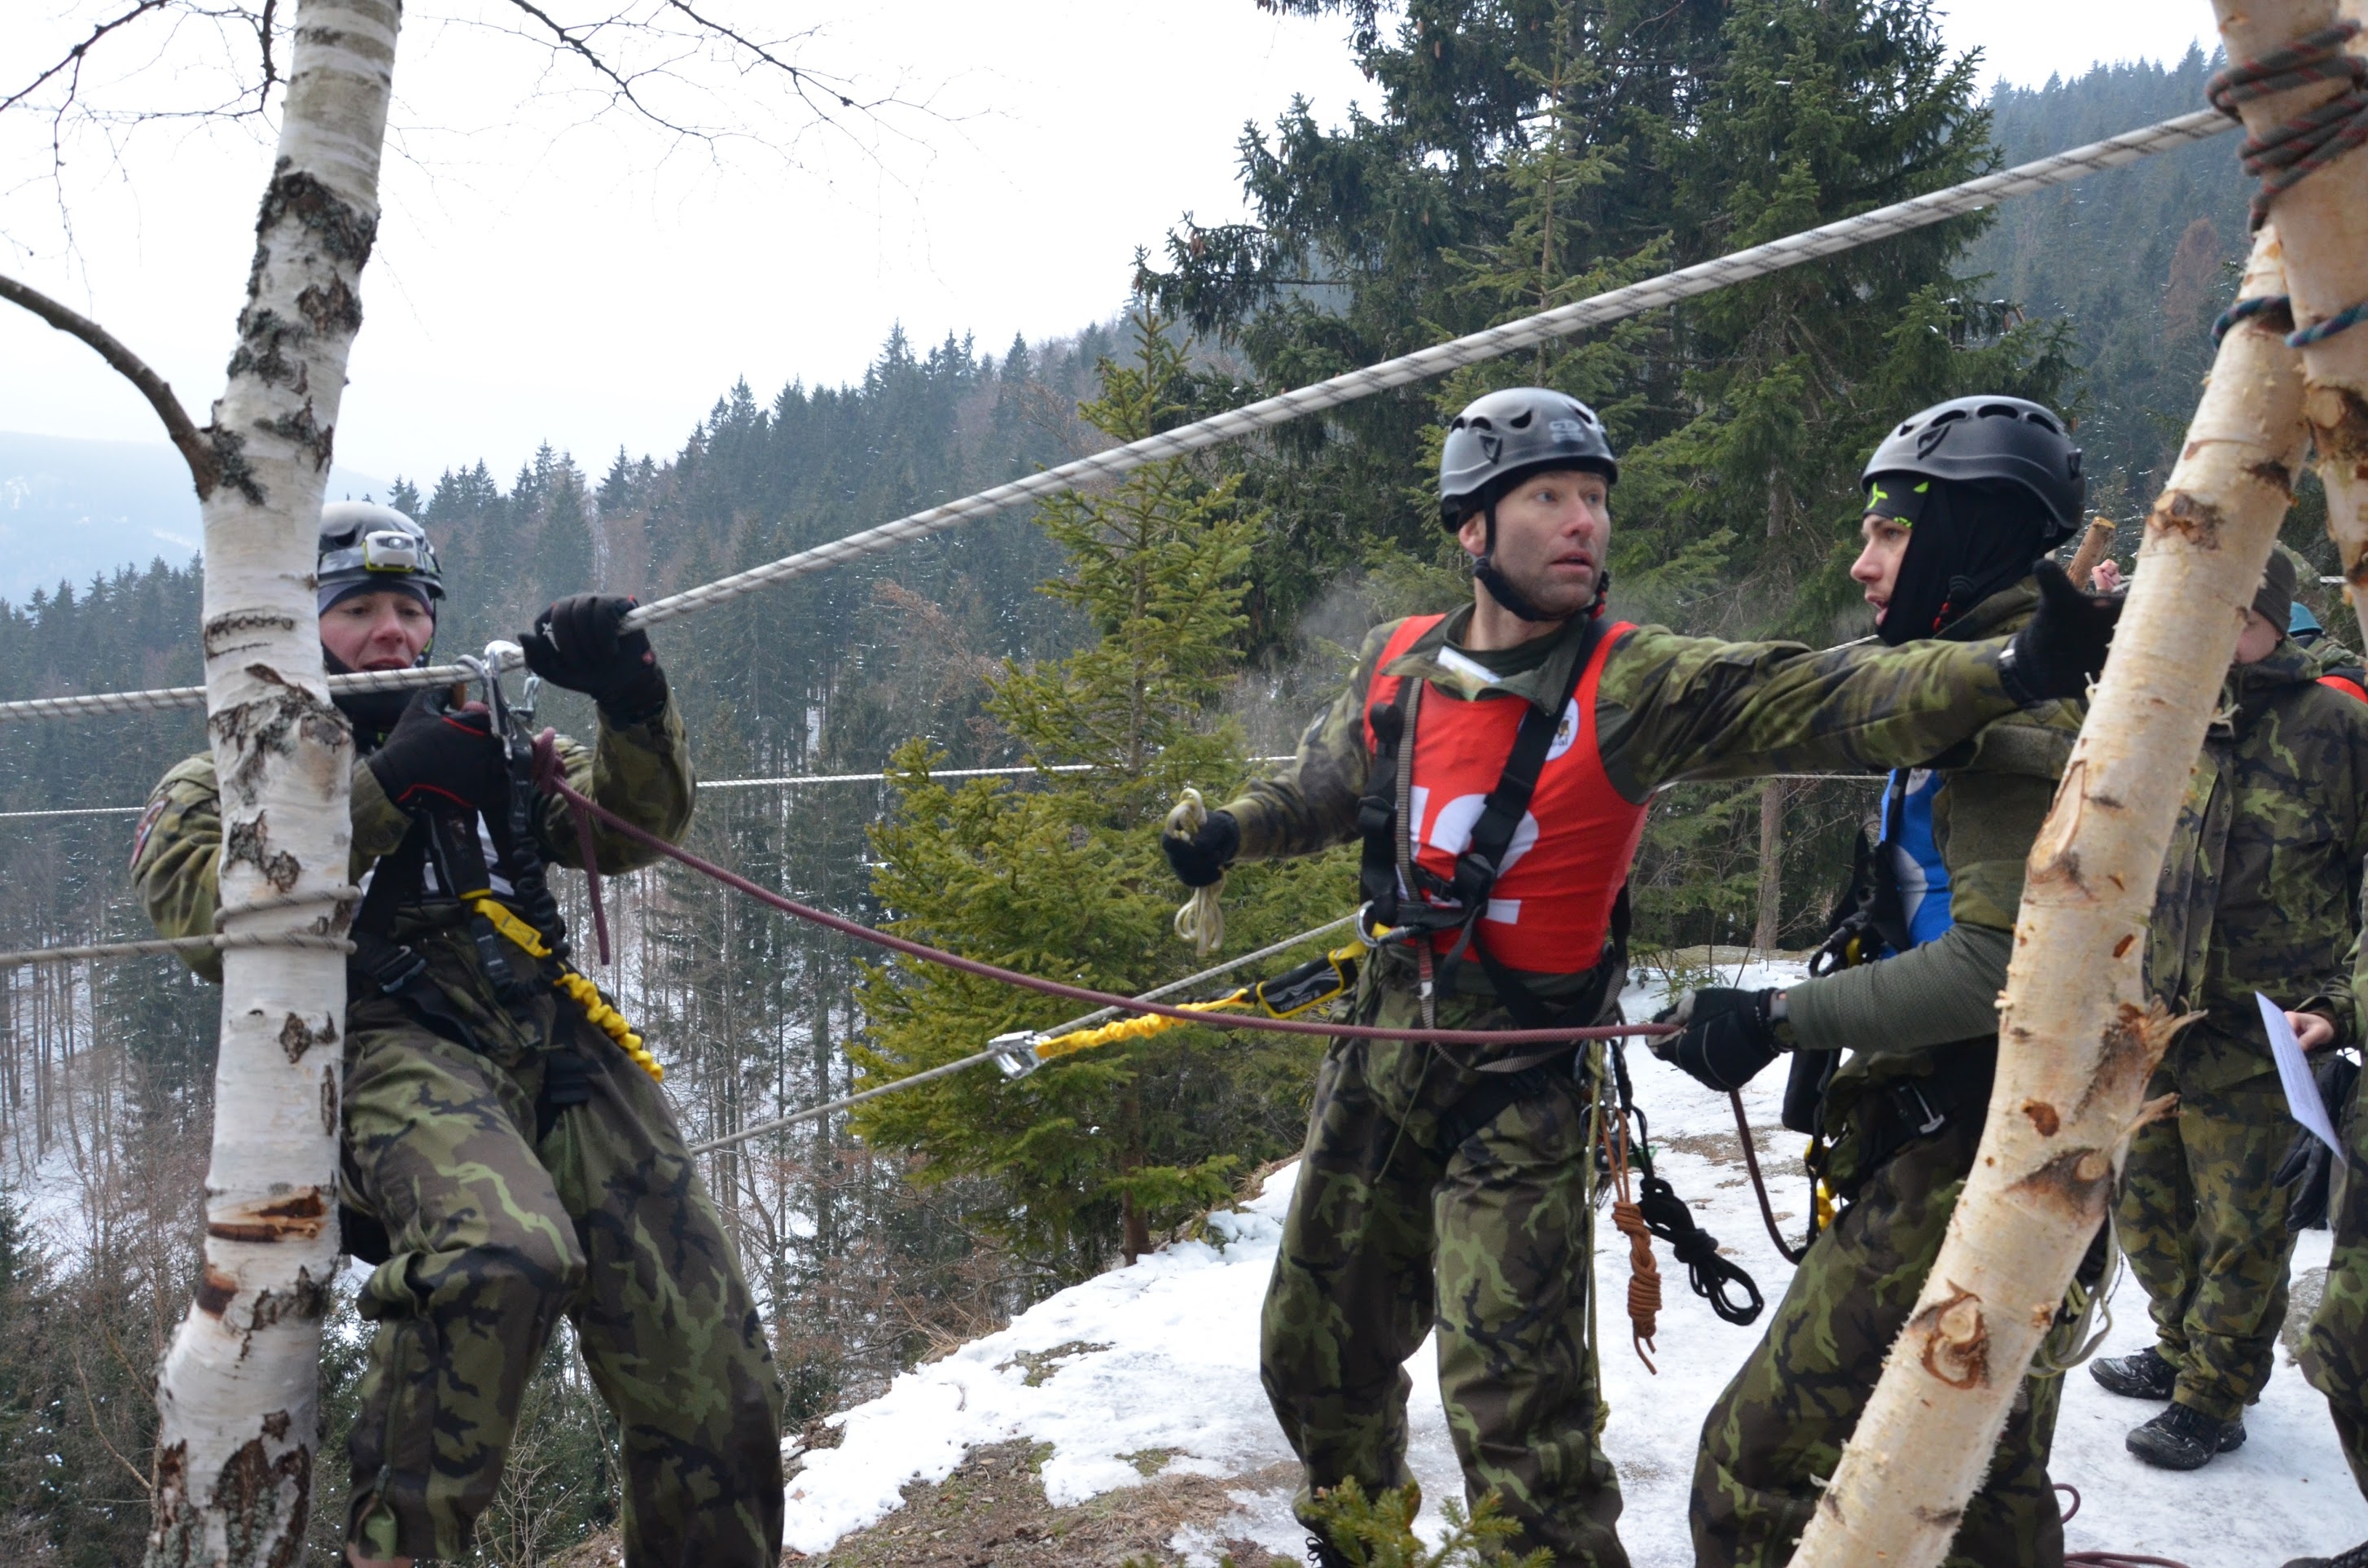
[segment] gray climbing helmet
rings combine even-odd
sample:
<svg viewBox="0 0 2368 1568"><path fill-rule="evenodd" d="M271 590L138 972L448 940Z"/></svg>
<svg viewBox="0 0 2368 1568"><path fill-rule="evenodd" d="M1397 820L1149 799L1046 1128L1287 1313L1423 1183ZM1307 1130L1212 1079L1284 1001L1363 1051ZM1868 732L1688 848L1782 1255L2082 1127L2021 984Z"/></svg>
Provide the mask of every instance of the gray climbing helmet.
<svg viewBox="0 0 2368 1568"><path fill-rule="evenodd" d="M409 517L393 507L368 502L339 501L324 506L319 530L317 568L318 610L324 612L338 600L360 593L390 590L407 593L433 609L445 593L438 560L427 532Z"/></svg>
<svg viewBox="0 0 2368 1568"><path fill-rule="evenodd" d="M1582 402L1559 392L1530 386L1488 393L1472 403L1451 422L1441 453L1440 488L1441 521L1452 528L1476 506L1484 506L1531 472L1560 469L1599 472L1610 483L1617 483L1618 465L1600 418Z"/></svg>
<svg viewBox="0 0 2368 1568"><path fill-rule="evenodd" d="M2086 490L2081 454L2060 417L2037 403L2000 394L1956 398L1924 409L1892 428L1865 466L1861 483L1872 484L1879 475L1911 475L1947 482L2007 483L2027 491L2053 523L2055 531L2043 547L2051 548L2071 535L2082 520Z"/></svg>

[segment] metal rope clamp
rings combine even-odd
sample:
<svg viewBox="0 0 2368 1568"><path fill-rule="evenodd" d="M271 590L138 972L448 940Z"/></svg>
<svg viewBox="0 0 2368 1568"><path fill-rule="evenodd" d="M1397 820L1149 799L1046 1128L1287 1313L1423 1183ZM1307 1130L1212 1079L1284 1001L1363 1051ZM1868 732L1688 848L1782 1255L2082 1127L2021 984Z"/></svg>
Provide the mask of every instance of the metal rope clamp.
<svg viewBox="0 0 2368 1568"><path fill-rule="evenodd" d="M986 1049L1008 1081L1027 1077L1042 1065L1042 1060L1035 1048L1046 1038L1040 1031L1019 1030L1000 1035L989 1040Z"/></svg>

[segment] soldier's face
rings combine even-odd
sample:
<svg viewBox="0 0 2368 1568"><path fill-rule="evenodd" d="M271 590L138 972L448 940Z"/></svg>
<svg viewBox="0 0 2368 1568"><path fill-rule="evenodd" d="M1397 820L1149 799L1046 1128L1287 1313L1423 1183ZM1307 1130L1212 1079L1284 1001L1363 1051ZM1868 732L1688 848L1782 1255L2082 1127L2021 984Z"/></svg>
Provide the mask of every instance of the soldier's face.
<svg viewBox="0 0 2368 1568"><path fill-rule="evenodd" d="M1496 567L1539 608L1554 614L1576 613L1593 601L1604 561L1610 526L1608 480L1593 472L1560 471L1533 475L1501 498L1497 506ZM1476 559L1487 547L1486 517L1476 513L1465 518L1459 530L1459 543Z"/></svg>
<svg viewBox="0 0 2368 1568"><path fill-rule="evenodd" d="M1910 529L1891 518L1870 513L1863 517L1861 527L1862 548L1849 574L1861 585L1863 597L1874 609L1878 626L1881 622L1895 591L1900 568L1911 536Z"/></svg>
<svg viewBox="0 0 2368 1568"><path fill-rule="evenodd" d="M2284 630L2248 608L2246 612L2246 623L2237 645L2234 663L2240 665L2257 663L2270 655L2284 639Z"/></svg>
<svg viewBox="0 0 2368 1568"><path fill-rule="evenodd" d="M362 671L410 668L433 637L436 622L427 608L411 595L393 590L352 596L333 605L320 619L320 635L324 647L348 668Z"/></svg>

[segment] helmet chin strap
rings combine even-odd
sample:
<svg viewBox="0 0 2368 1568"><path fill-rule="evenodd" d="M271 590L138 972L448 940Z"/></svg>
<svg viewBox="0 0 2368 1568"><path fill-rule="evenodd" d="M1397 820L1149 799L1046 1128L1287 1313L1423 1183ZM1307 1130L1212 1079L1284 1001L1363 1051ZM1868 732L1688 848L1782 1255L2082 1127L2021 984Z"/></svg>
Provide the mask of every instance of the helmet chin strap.
<svg viewBox="0 0 2368 1568"><path fill-rule="evenodd" d="M1474 576L1503 608L1527 623L1563 623L1584 615L1591 616L1602 608L1609 583L1609 571L1599 572L1595 597L1583 608L1554 614L1540 608L1497 568L1493 559L1497 540L1497 519L1494 500L1484 508L1486 527L1486 548L1474 563Z"/></svg>

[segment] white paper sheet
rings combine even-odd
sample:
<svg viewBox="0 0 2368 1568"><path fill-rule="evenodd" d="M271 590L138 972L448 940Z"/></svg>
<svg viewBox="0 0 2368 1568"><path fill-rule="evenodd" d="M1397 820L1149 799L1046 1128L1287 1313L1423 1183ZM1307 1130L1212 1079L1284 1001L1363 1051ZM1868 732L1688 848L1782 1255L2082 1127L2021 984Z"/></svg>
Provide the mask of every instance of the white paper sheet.
<svg viewBox="0 0 2368 1568"><path fill-rule="evenodd" d="M2284 1091L2295 1121L2332 1149L2339 1163L2346 1163L2343 1148L2317 1089L2308 1061L2282 1007L2258 992L2256 995Z"/></svg>

